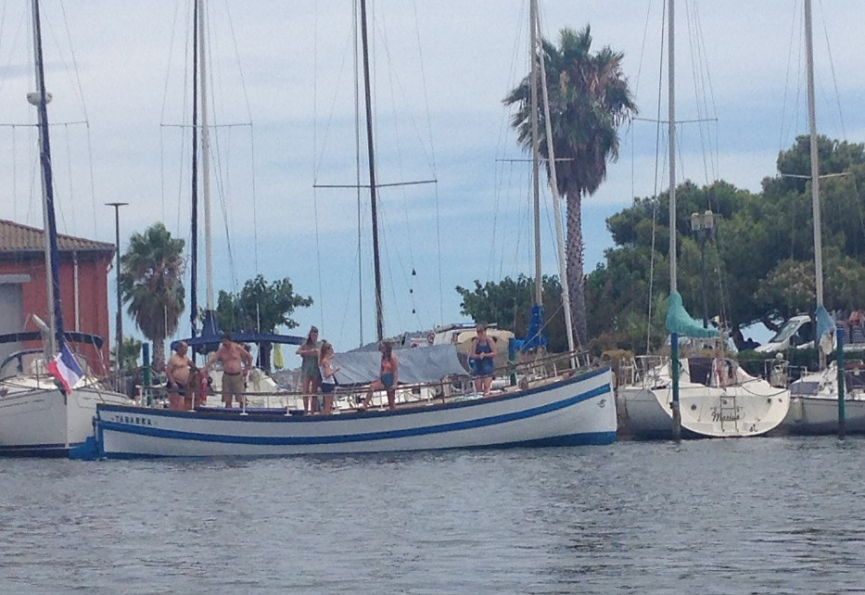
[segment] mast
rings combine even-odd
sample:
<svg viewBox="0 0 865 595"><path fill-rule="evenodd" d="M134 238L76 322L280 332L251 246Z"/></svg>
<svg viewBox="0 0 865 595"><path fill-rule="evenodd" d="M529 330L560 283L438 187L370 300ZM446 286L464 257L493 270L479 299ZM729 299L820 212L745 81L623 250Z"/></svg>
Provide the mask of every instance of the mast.
<svg viewBox="0 0 865 595"><path fill-rule="evenodd" d="M50 98L45 89L40 15L38 0L32 0L32 10L35 74L37 91L28 95L28 101L37 107L42 185L45 246L46 278L49 335L48 340L48 348L51 355L55 354L64 344L64 330L61 305L59 274L59 262L53 190L53 180L47 112L47 104Z"/></svg>
<svg viewBox="0 0 865 595"><path fill-rule="evenodd" d="M535 268L535 306L542 306L542 282L541 259L540 230L540 202L539 179L539 149L538 114L537 108L538 104L537 81L538 81L537 56L538 45L537 40L537 0L530 0L530 57L531 61L530 76L531 98L530 108L531 118L532 148L532 174L534 217L534 246Z"/></svg>
<svg viewBox="0 0 865 595"><path fill-rule="evenodd" d="M570 306L570 294L567 276L567 263L564 245L564 237L560 205L560 197L558 185L555 152L552 134L548 88L547 83L543 48L541 47L539 52L541 85L543 100L547 152L550 176L550 184L553 197L553 203L557 249L559 265L559 273L562 290L562 298L569 351L574 353L575 347L572 318Z"/></svg>
<svg viewBox="0 0 865 595"><path fill-rule="evenodd" d="M191 204L190 288L190 311L191 337L195 338L197 334L197 320L198 304L197 300L198 280L198 147L198 36L199 2L195 1L194 5L193 24L193 102L192 125Z"/></svg>
<svg viewBox="0 0 865 595"><path fill-rule="evenodd" d="M359 63L358 12L357 1L355 0L353 10L354 76L355 148L356 183L357 223L358 280L359 318L359 347L364 346L363 331L363 271L362 262L363 258L362 249L362 214L361 191L361 168L360 157L361 153L360 140L360 120Z"/></svg>
<svg viewBox="0 0 865 595"><path fill-rule="evenodd" d="M204 208L206 288L206 308L209 314L213 312L214 307L212 247L211 224L211 208L209 159L210 147L207 110L206 44L205 35L206 31L205 16L203 5L203 0L196 0L198 16L199 57L199 65L201 81L200 87L201 103L201 130L202 152L201 158L202 172L202 184Z"/></svg>
<svg viewBox="0 0 865 595"><path fill-rule="evenodd" d="M675 41L674 17L675 13L674 0L669 0L668 29L668 122L669 166L669 248L670 270L670 293L677 292L677 228L675 148ZM674 440L678 442L681 437L681 416L679 392L679 374L678 333L674 332L670 336L671 346L671 353L670 364L672 380L672 431Z"/></svg>
<svg viewBox="0 0 865 595"><path fill-rule="evenodd" d="M821 215L819 200L819 167L816 124L813 51L811 0L805 0L804 6L805 14L807 89L810 145L811 181L812 206L813 216L816 287L816 297L818 305L823 305L823 296L822 238Z"/></svg>
<svg viewBox="0 0 865 595"><path fill-rule="evenodd" d="M374 268L376 317L376 325L377 341L381 342L383 338L383 316L381 284L377 208L372 119L370 77L368 39L366 9L366 0L361 0L360 4L361 10L361 28L365 95L365 102L370 188Z"/></svg>

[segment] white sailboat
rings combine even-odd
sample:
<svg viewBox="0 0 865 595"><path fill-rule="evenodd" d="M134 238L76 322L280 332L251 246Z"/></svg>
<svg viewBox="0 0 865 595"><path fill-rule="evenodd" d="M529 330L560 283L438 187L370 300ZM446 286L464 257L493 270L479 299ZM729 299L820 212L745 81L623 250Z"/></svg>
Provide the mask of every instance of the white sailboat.
<svg viewBox="0 0 865 595"><path fill-rule="evenodd" d="M42 333L20 333L3 337L0 341L44 340L45 350L31 349L10 354L0 365L0 455L37 456L66 456L83 444L92 431L92 421L97 403L123 404L129 401L125 396L105 389L74 357L66 344L82 341L101 343L101 339L86 335L64 332L61 308L57 242L47 109L50 96L45 90L41 26L38 0L31 0L36 91L28 95L28 100L37 108L44 222L46 277L49 320ZM61 360L56 360L55 353L61 358L63 368L78 368L68 387L60 385L48 371Z"/></svg>
<svg viewBox="0 0 865 595"><path fill-rule="evenodd" d="M819 189L820 182L814 89L813 42L811 6L811 0L804 0L804 10L809 120L812 205L814 232L815 274L817 309L817 347L820 351L820 371L805 375L791 384L791 408L782 425L782 429L790 433L809 434L835 434L840 432L842 410L844 419L844 430L853 433L865 433L865 368L860 365L844 370L845 393L843 403L839 399L839 378L836 362L825 367L825 358L834 348L835 323L824 307L823 298L822 234Z"/></svg>
<svg viewBox="0 0 865 595"><path fill-rule="evenodd" d="M338 410L334 415L294 415L288 408L250 411L204 409L188 412L106 406L97 407L95 439L98 457L117 458L137 456L275 456L330 453L363 453L485 447L608 444L615 440L616 416L609 368L583 372L569 369L566 356L558 364L546 362L536 369L548 368L551 374L527 373L520 386L513 386L486 398L440 393L436 399L398 405L395 410L370 411ZM371 124L365 0L360 0L367 106L368 142L373 221L374 252L377 262L374 153ZM381 282L376 261L376 306L378 338L383 335ZM535 0L531 0L533 40L537 29ZM533 43L532 60L536 60L536 47Z"/></svg>
<svg viewBox="0 0 865 595"><path fill-rule="evenodd" d="M668 0L668 80L669 190L669 220L670 296L666 325L671 334L671 357L667 362L642 357L643 366L633 366L630 382L618 388L618 401L630 434L638 438L678 438L680 434L696 437L743 437L764 434L780 424L789 409L789 391L773 387L764 380L750 376L739 367L735 360L723 356L723 340L714 338L714 357L678 357L678 336L682 335L704 339L718 336L717 331L703 328L687 314L677 291L677 243L675 146L675 71L674 0Z"/></svg>

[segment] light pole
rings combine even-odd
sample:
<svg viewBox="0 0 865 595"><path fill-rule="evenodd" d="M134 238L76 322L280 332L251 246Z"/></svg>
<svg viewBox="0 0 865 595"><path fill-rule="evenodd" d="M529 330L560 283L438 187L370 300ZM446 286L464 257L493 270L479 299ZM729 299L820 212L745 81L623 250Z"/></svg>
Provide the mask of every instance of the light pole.
<svg viewBox="0 0 865 595"><path fill-rule="evenodd" d="M712 210L707 210L702 214L695 212L691 214L691 226L692 232L700 245L701 257L701 291L703 311L703 327L708 329L708 311L706 289L705 250L705 244L707 239L711 239L714 229L714 216Z"/></svg>
<svg viewBox="0 0 865 595"><path fill-rule="evenodd" d="M120 267L120 238L119 215L119 208L129 204L124 202L114 202L105 204L114 208L115 214L116 260L117 284L117 301L116 324L116 351L115 360L116 388L118 392L121 390L121 373L122 369L121 362L123 333L122 326L122 304L121 300Z"/></svg>

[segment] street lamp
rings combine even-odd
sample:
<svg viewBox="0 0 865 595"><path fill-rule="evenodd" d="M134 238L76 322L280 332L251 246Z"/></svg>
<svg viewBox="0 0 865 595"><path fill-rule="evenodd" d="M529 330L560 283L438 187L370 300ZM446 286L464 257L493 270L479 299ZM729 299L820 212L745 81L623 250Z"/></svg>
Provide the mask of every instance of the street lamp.
<svg viewBox="0 0 865 595"><path fill-rule="evenodd" d="M116 353L115 357L116 389L119 393L121 389L121 360L123 333L122 326L122 305L121 301L120 266L120 238L119 215L119 208L129 204L124 202L105 203L115 209L116 260L117 286L116 338Z"/></svg>
<svg viewBox="0 0 865 595"><path fill-rule="evenodd" d="M714 216L712 210L707 210L702 214L695 212L691 214L691 226L692 232L700 245L701 257L701 291L703 310L703 327L708 329L708 311L706 291L705 248L706 239L711 239L714 231Z"/></svg>

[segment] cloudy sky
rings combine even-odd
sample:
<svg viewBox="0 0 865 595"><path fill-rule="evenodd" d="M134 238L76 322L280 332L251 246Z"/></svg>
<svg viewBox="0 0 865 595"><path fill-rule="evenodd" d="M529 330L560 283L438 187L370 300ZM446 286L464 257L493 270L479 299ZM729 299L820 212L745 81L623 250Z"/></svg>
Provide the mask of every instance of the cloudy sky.
<svg viewBox="0 0 865 595"><path fill-rule="evenodd" d="M356 184L352 1L210 0L208 10L210 120L213 127L213 195L214 287L233 291L258 272L270 279L290 277L297 292L314 297L314 307L295 313L301 332L315 323L340 351L360 342L362 293L363 340L374 339L369 205L361 202L360 267L358 251L358 204L356 190L315 187ZM527 2L520 0L380 0L371 3L377 174L380 184L436 180L435 184L385 187L380 192L386 335L461 320L455 287L531 271L528 169L500 101L527 71ZM49 109L61 232L113 242L114 220L106 201L130 202L121 212L122 237L162 220L175 235L188 240L191 94L189 1L46 0L42 3L47 85L54 97ZM776 155L806 130L802 0L689 1L677 3L677 120L681 120L679 178L705 184L719 177L756 191L763 176L773 174ZM668 186L663 145L656 149L658 101L666 118L666 90L660 90L662 1L542 1L542 28L554 40L560 28L591 25L596 49L606 45L625 53L624 66L642 117L622 130L621 159L609 167L607 183L583 205L587 264L593 269L611 243L603 221L638 197L650 195ZM29 2L5 0L0 9L0 177L3 181L0 217L41 227L33 111L23 98L33 86ZM865 3L854 0L814 1L818 126L822 134L862 143L865 42L853 24L865 23ZM555 274L550 214L544 213L544 268Z"/></svg>

